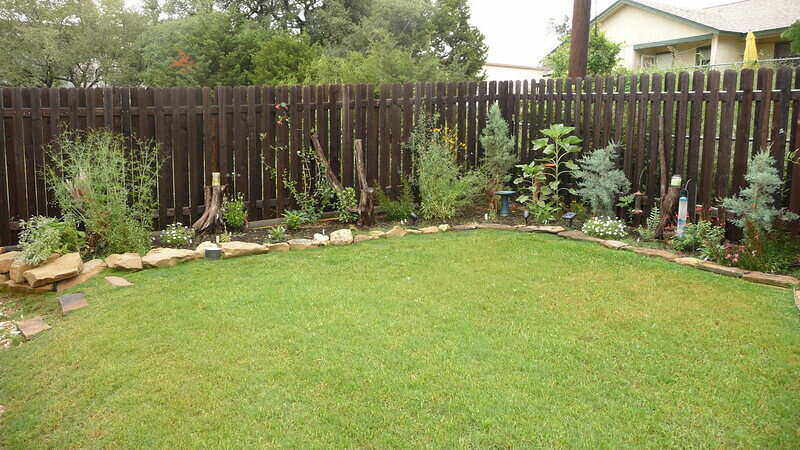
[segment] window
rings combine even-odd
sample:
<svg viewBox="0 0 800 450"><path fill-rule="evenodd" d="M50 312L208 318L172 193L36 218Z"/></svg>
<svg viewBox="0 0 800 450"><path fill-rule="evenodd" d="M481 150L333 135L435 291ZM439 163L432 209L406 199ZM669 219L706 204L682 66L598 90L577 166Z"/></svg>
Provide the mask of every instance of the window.
<svg viewBox="0 0 800 450"><path fill-rule="evenodd" d="M655 55L655 64L658 69L669 69L673 67L673 63L674 57L672 52L663 52Z"/></svg>
<svg viewBox="0 0 800 450"><path fill-rule="evenodd" d="M656 61L656 57L652 55L642 55L641 58L641 66L643 69L647 69L651 68L655 65Z"/></svg>
<svg viewBox="0 0 800 450"><path fill-rule="evenodd" d="M696 48L695 61L695 66L705 66L709 65L711 60L710 55L711 49L710 45Z"/></svg>
<svg viewBox="0 0 800 450"><path fill-rule="evenodd" d="M790 42L775 42L774 57L776 59L780 59L789 58L800 57L800 54L794 53L791 51L791 47Z"/></svg>

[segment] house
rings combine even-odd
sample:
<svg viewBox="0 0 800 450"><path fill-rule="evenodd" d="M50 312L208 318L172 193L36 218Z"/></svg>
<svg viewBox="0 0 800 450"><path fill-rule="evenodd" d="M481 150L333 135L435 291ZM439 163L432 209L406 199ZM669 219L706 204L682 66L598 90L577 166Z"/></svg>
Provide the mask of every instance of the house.
<svg viewBox="0 0 800 450"><path fill-rule="evenodd" d="M485 75L486 81L522 80L539 79L550 74L551 70L545 67L495 63L487 63L483 67Z"/></svg>
<svg viewBox="0 0 800 450"><path fill-rule="evenodd" d="M716 6L694 9L686 9L648 0L618 0L591 21L613 41L623 44L621 55L623 65L632 70L654 68L661 69L703 66L716 66L720 68L742 62L747 32L753 32L756 37L760 60L783 59L800 56L791 54L789 42L780 37L781 33L800 17L800 0L742 0Z"/></svg>

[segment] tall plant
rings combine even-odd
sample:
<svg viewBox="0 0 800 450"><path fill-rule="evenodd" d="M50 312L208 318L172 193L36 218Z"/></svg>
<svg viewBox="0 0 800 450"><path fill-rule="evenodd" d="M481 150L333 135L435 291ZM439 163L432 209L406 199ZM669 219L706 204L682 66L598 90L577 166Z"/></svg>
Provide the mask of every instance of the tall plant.
<svg viewBox="0 0 800 450"><path fill-rule="evenodd" d="M593 214L597 216L613 216L616 198L630 190L630 183L624 172L616 167L615 162L618 146L612 143L604 148L597 149L579 159L576 168L570 171L577 181L577 188L571 191L590 204Z"/></svg>
<svg viewBox="0 0 800 450"><path fill-rule="evenodd" d="M495 198L494 192L500 190L510 178L509 172L513 167L517 159L514 153L514 141L509 132L508 125L503 117L498 102L491 106L480 141L484 149L484 157L481 165L481 169L487 177L486 193L493 207Z"/></svg>

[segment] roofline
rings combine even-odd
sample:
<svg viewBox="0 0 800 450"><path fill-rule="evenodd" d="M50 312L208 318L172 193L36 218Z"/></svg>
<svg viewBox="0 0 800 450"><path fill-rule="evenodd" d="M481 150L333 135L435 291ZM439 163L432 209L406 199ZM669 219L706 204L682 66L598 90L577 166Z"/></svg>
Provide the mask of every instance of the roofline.
<svg viewBox="0 0 800 450"><path fill-rule="evenodd" d="M673 39L669 40L652 42L648 43L637 44L633 46L634 50L640 50L644 49L662 47L671 45L675 45L683 43L687 43L703 41L713 39L714 33L709 33L707 34L694 36L683 38Z"/></svg>
<svg viewBox="0 0 800 450"><path fill-rule="evenodd" d="M598 21L603 19L614 12L618 7L626 5L639 8L657 14L702 28L711 31L715 31L719 32L724 31L680 16L631 0L618 0L607 8L592 20L592 22Z"/></svg>
<svg viewBox="0 0 800 450"><path fill-rule="evenodd" d="M492 67L509 68L531 70L541 71L545 71L552 70L544 66L529 66L512 64L498 63L494 63L488 62L484 64L484 67Z"/></svg>

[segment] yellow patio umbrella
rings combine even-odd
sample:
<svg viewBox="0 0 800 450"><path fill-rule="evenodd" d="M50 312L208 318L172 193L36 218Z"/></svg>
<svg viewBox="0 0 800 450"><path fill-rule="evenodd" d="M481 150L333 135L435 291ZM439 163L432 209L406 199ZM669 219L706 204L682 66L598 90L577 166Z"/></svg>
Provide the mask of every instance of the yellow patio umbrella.
<svg viewBox="0 0 800 450"><path fill-rule="evenodd" d="M758 54L755 35L749 31L746 37L746 42L744 54L744 66L748 68L753 68L757 65L758 59Z"/></svg>

